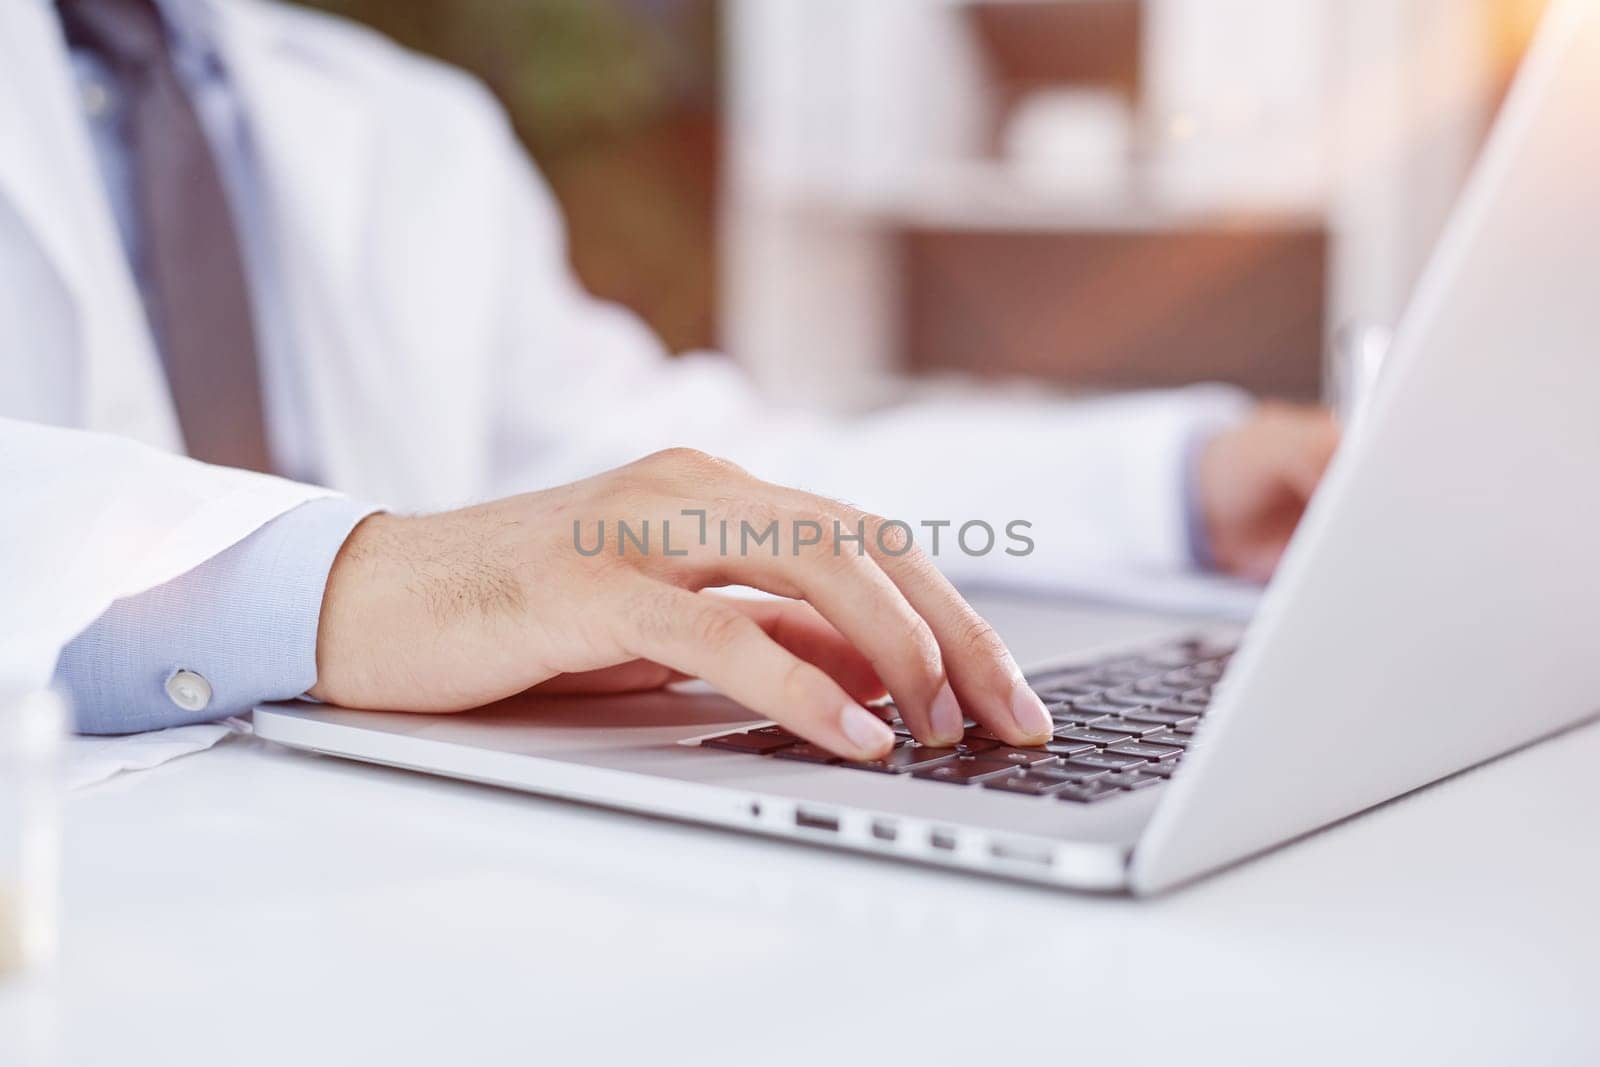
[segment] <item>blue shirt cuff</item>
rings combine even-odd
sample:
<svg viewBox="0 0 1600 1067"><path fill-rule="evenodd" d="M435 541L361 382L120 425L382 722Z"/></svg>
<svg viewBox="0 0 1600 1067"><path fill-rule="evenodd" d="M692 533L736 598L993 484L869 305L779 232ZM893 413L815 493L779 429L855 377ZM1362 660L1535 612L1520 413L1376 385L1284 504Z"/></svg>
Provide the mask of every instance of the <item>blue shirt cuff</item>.
<svg viewBox="0 0 1600 1067"><path fill-rule="evenodd" d="M307 502L257 529L250 536L166 584L119 601L64 650L57 664L56 680L71 698L77 731L85 734L123 734L214 720L245 711L259 702L299 697L316 683L316 644L323 592L335 557L354 527L376 509L340 497ZM180 671L198 675L209 686L210 696L200 708L193 679L170 697L167 684Z"/></svg>

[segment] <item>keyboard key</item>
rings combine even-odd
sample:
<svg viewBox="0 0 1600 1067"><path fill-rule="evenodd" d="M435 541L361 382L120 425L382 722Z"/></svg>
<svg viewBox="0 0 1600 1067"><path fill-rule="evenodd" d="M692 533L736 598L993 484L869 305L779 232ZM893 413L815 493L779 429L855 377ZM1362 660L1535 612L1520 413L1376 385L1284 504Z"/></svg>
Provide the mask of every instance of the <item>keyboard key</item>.
<svg viewBox="0 0 1600 1067"><path fill-rule="evenodd" d="M972 784L990 779L1019 773L1019 769L1015 764L989 760L980 756L962 756L954 760L914 770L911 774L917 778L962 784Z"/></svg>
<svg viewBox="0 0 1600 1067"><path fill-rule="evenodd" d="M1112 746L1105 750L1108 754L1113 753L1135 756L1154 761L1175 758L1181 753L1181 749L1173 747L1136 742L1127 742Z"/></svg>
<svg viewBox="0 0 1600 1067"><path fill-rule="evenodd" d="M814 744L804 743L776 750L772 754L773 758L820 764L829 764L841 762L840 757Z"/></svg>
<svg viewBox="0 0 1600 1067"><path fill-rule="evenodd" d="M871 761L847 761L842 765L851 768L893 774L907 773L921 767L925 767L959 758L959 751L952 749L936 749L915 744L896 747L883 759Z"/></svg>
<svg viewBox="0 0 1600 1067"><path fill-rule="evenodd" d="M1046 705L1047 711L1053 720L1061 721L1070 719L1076 714L1070 701L1057 701L1053 702L1047 701Z"/></svg>
<svg viewBox="0 0 1600 1067"><path fill-rule="evenodd" d="M1143 757L1102 751L1100 752L1079 754L1073 757L1070 765L1080 765L1114 771L1142 765L1149 761Z"/></svg>
<svg viewBox="0 0 1600 1067"><path fill-rule="evenodd" d="M1108 713L1094 710L1082 710L1075 707L1060 710L1052 714L1052 718L1058 726L1090 726L1099 721L1108 717Z"/></svg>
<svg viewBox="0 0 1600 1067"><path fill-rule="evenodd" d="M1129 715L1119 718L1106 718L1096 723L1094 729L1104 732L1117 732L1133 737L1139 737L1160 732L1166 729L1166 724L1143 721Z"/></svg>
<svg viewBox="0 0 1600 1067"><path fill-rule="evenodd" d="M1028 684L1038 692L1051 687L1081 685L1091 679L1095 671L1094 666L1084 667L1080 666L1055 669L1036 673L1027 678Z"/></svg>
<svg viewBox="0 0 1600 1067"><path fill-rule="evenodd" d="M1102 715L1117 715L1127 710L1127 705L1107 702L1102 700L1095 699L1093 700L1077 700L1073 701L1074 710L1079 713Z"/></svg>
<svg viewBox="0 0 1600 1067"><path fill-rule="evenodd" d="M1034 689L1036 693L1043 699L1047 701L1054 699L1071 699L1092 696L1102 691L1104 686L1098 683L1090 682L1078 683L1080 684L1054 685Z"/></svg>
<svg viewBox="0 0 1600 1067"><path fill-rule="evenodd" d="M1057 740L1081 742L1102 746L1129 739L1133 735L1127 732L1086 728L1057 729L1054 736Z"/></svg>
<svg viewBox="0 0 1600 1067"><path fill-rule="evenodd" d="M1201 645L1197 642L1184 641L1141 655L1142 661L1159 670L1171 670L1185 667L1204 657Z"/></svg>
<svg viewBox="0 0 1600 1067"><path fill-rule="evenodd" d="M1150 763L1139 769L1139 773L1150 774L1169 779L1177 770L1181 764L1181 759L1172 759L1156 763Z"/></svg>
<svg viewBox="0 0 1600 1067"><path fill-rule="evenodd" d="M1053 775L1081 782L1105 776L1112 772L1106 768L1081 763L1075 758L1056 765L1040 768L1034 768L1030 773Z"/></svg>
<svg viewBox="0 0 1600 1067"><path fill-rule="evenodd" d="M934 751L939 751L951 755L973 754L997 747L1002 743L997 741L989 740L977 735L976 731L969 730L955 746L949 747L928 746L916 741L919 746Z"/></svg>
<svg viewBox="0 0 1600 1067"><path fill-rule="evenodd" d="M1070 785L1056 791L1052 795L1059 799L1079 803L1092 803L1122 794L1118 787L1106 785L1097 779L1080 784Z"/></svg>
<svg viewBox="0 0 1600 1067"><path fill-rule="evenodd" d="M1054 762L1057 754L1049 751L1045 748L1024 748L1004 746L982 751L982 758L986 760L1002 760L1020 766L1031 766L1035 764Z"/></svg>
<svg viewBox="0 0 1600 1067"><path fill-rule="evenodd" d="M1125 719L1169 726L1181 724L1192 724L1198 721L1198 715L1184 713L1184 712L1145 707L1147 708L1130 709L1122 714Z"/></svg>
<svg viewBox="0 0 1600 1067"><path fill-rule="evenodd" d="M1044 750L1056 756L1063 757L1072 756L1084 752L1095 751L1098 746L1092 743L1085 741L1064 740L1058 739L1048 742L1043 746Z"/></svg>
<svg viewBox="0 0 1600 1067"><path fill-rule="evenodd" d="M1152 673L1149 667L1136 661L1129 661L1109 666L1096 672L1094 679L1103 682L1109 687L1121 685L1144 679Z"/></svg>
<svg viewBox="0 0 1600 1067"><path fill-rule="evenodd" d="M1180 749L1187 749L1192 741L1192 735L1181 734L1171 731L1165 731L1160 733L1146 736L1142 739L1145 744L1170 746Z"/></svg>
<svg viewBox="0 0 1600 1067"><path fill-rule="evenodd" d="M1018 774L990 779L982 784L986 788L1032 796L1044 795L1073 784L1071 779L1054 779L1026 772Z"/></svg>
<svg viewBox="0 0 1600 1067"><path fill-rule="evenodd" d="M1175 685L1165 679L1165 675L1152 678L1148 678L1134 684L1130 687L1132 692L1144 696L1147 702L1163 698L1179 696L1187 687Z"/></svg>
<svg viewBox="0 0 1600 1067"><path fill-rule="evenodd" d="M1003 738L986 727L979 726L965 731L964 740L969 743L975 740L992 742L996 744L1001 744L1005 743Z"/></svg>
<svg viewBox="0 0 1600 1067"><path fill-rule="evenodd" d="M1148 706L1151 702L1150 698L1145 694L1138 692L1130 685L1104 691L1100 698L1100 703L1115 705L1122 707L1137 707Z"/></svg>
<svg viewBox="0 0 1600 1067"><path fill-rule="evenodd" d="M757 731L730 734L706 739L700 742L701 747L741 752L760 755L770 753L797 744L799 739L785 733L781 736Z"/></svg>
<svg viewBox="0 0 1600 1067"><path fill-rule="evenodd" d="M1141 771L1136 771L1111 776L1097 780L1097 784L1103 784L1130 791L1141 789L1160 784L1166 780L1163 776L1156 775Z"/></svg>

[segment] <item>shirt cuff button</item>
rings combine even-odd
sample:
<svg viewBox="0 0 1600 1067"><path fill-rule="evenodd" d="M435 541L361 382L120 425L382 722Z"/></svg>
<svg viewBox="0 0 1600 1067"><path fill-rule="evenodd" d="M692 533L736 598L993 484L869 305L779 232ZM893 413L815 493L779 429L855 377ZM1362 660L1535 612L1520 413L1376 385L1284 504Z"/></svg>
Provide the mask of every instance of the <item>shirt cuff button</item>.
<svg viewBox="0 0 1600 1067"><path fill-rule="evenodd" d="M211 685L201 674L188 670L178 670L169 677L165 684L165 691L172 703L182 710L193 712L203 711L211 702L213 691Z"/></svg>

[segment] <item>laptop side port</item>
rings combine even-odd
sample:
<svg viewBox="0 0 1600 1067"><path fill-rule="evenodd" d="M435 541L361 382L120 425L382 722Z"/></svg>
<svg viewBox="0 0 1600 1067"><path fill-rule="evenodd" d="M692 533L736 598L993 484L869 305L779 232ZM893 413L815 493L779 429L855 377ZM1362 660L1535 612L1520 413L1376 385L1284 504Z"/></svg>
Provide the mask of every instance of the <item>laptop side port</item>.
<svg viewBox="0 0 1600 1067"><path fill-rule="evenodd" d="M995 841L990 844L990 853L995 859L1030 864L1047 867L1053 863L1053 854L1046 848L1018 842Z"/></svg>
<svg viewBox="0 0 1600 1067"><path fill-rule="evenodd" d="M935 829L930 832L929 843L935 849L947 851L955 851L958 846L957 834L953 831L944 829Z"/></svg>
<svg viewBox="0 0 1600 1067"><path fill-rule="evenodd" d="M888 820L879 819L873 821L871 825L871 834L874 839L885 842L894 842L898 836L898 829L895 823Z"/></svg>
<svg viewBox="0 0 1600 1067"><path fill-rule="evenodd" d="M831 832L837 832L840 828L840 821L838 816L830 813L815 811L810 811L804 808L796 808L794 818L795 825L801 828Z"/></svg>

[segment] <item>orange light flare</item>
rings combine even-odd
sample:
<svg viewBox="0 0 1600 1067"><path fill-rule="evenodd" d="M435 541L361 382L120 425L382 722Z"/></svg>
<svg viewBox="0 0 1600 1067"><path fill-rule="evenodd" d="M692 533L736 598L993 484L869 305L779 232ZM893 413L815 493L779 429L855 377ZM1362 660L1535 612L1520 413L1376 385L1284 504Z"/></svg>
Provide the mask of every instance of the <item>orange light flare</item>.
<svg viewBox="0 0 1600 1067"><path fill-rule="evenodd" d="M1549 4L1549 0L1484 0L1462 34L1426 38L1400 68L1379 58L1370 70L1356 69L1350 72L1338 107L1344 115L1335 153L1344 182L1384 171L1437 141L1440 131L1459 130L1463 118L1480 123L1486 132ZM1395 112L1406 99L1412 104L1403 118ZM1463 63L1463 44L1473 53L1473 60Z"/></svg>

